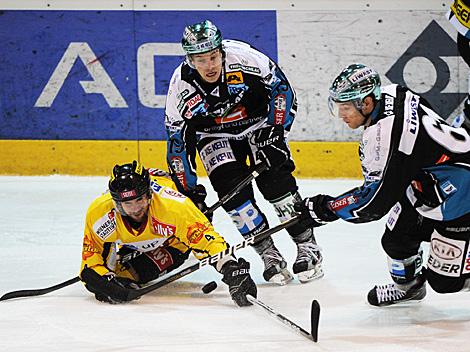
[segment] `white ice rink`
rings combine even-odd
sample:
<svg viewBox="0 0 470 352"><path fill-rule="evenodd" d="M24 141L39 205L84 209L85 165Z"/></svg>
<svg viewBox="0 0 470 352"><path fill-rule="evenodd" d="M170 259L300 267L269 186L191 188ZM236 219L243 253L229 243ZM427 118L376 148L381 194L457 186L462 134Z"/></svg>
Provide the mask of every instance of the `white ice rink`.
<svg viewBox="0 0 470 352"><path fill-rule="evenodd" d="M317 239L324 251L325 278L304 285L296 281L284 287L273 287L263 282L261 261L251 248L242 250L240 254L251 261L253 277L258 285L260 299L309 331L309 312L311 301L316 298L322 306L318 344L313 343L280 323L258 307L237 308L232 302L225 285L220 282L220 275L211 268L205 268L129 304L113 305L100 303L79 283L43 296L0 302L0 351L83 351L90 352L147 351L190 352L295 351L424 351L470 351L470 294L437 295L428 288L428 295L423 302L407 307L373 308L366 304L367 291L376 284L389 282L385 257L380 245L384 220L375 223L356 225L338 221L317 230ZM103 177L81 177L51 176L47 177L0 177L0 295L15 290L47 287L77 276L80 265L83 223L88 204L106 187L107 179ZM305 181L299 180L302 196L323 193L337 195L361 182L357 180L332 181L326 180ZM234 245L242 239L222 209L215 212L214 227ZM286 231L273 236L291 267L295 256L295 248ZM204 295L200 289L202 285L215 279L220 285L211 295ZM271 225L278 222L269 204L260 200L261 207L267 211ZM209 205L216 200L210 191Z"/></svg>

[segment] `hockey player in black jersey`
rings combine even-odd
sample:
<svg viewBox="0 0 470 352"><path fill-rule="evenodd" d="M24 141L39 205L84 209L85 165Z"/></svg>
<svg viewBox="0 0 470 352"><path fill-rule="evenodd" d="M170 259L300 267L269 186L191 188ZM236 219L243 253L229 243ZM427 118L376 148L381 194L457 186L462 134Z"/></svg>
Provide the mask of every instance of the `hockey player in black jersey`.
<svg viewBox="0 0 470 352"><path fill-rule="evenodd" d="M431 107L423 98L406 88L394 84L382 87L379 75L372 68L359 64L353 64L343 70L330 87L329 107L333 114L339 117L352 129L364 128L359 150L364 180L363 185L335 197L327 195L317 195L296 204L302 220L309 226L320 226L340 218L349 222L358 223L377 220L389 213L381 243L387 255L393 284L375 286L368 294L369 304L376 306L385 306L412 300L420 300L426 296L426 280L436 292L445 293L470 290L470 137L466 130L449 126ZM427 258L427 269L423 269L423 253L420 247L422 242L430 242L430 252Z"/></svg>
<svg viewBox="0 0 470 352"><path fill-rule="evenodd" d="M294 120L297 106L295 94L286 77L274 61L246 43L232 40L223 40L220 30L208 20L184 28L182 44L187 59L175 70L171 79L166 103L167 157L169 165L177 177L181 186L190 197L198 194L201 188L197 183L195 157L197 150L212 185L220 198L229 192L237 183L251 172L247 159L252 168L263 161L269 168L256 178L257 185L264 198L273 205L281 222L294 217L293 203L301 199L293 173L295 166L290 154L286 139ZM287 230L297 246L298 254L292 269L302 283L324 276L321 266L322 256L315 240L312 226L294 225ZM246 187L223 206L243 236L249 236L268 228L267 219L255 201L252 185ZM263 275L266 281L282 284L289 282L293 278L282 255L274 245L273 240L269 238L253 245L263 260L265 268Z"/></svg>

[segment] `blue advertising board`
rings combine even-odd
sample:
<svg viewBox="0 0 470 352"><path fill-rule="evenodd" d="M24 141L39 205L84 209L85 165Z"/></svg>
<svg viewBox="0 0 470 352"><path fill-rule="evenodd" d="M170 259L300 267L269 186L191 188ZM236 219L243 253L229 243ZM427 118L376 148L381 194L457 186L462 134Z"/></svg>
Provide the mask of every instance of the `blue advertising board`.
<svg viewBox="0 0 470 352"><path fill-rule="evenodd" d="M244 40L277 61L276 11L1 11L0 18L0 139L65 140L164 140L164 99L172 73L183 59L179 47L183 30L186 25L209 19L221 29L224 38Z"/></svg>

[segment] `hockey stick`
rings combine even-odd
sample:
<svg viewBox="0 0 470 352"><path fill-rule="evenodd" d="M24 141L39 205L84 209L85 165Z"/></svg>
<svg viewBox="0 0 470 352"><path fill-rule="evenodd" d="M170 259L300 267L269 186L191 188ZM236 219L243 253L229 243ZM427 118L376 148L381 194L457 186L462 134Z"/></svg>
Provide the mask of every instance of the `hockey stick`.
<svg viewBox="0 0 470 352"><path fill-rule="evenodd" d="M155 290L192 273L200 269L205 266L216 263L223 258L230 256L238 250L246 247L264 239L281 230L298 223L300 220L298 216L296 216L272 228L270 228L247 238L243 241L236 245L228 248L224 251L218 253L210 257L205 258L173 275L167 277L155 283L140 289L130 290L128 296L128 300L131 300L151 292Z"/></svg>
<svg viewBox="0 0 470 352"><path fill-rule="evenodd" d="M0 301L16 298L23 297L37 296L46 294L73 284L80 281L80 279L78 276L58 284L47 288L39 289L22 290L14 291L4 294L0 299Z"/></svg>
<svg viewBox="0 0 470 352"><path fill-rule="evenodd" d="M248 295L247 297L248 301L261 307L278 320L283 324L305 337L316 342L318 341L318 330L320 311L320 306L317 300L312 300L310 319L311 317L311 332L308 332L297 324L283 315L275 311L274 309L258 299Z"/></svg>
<svg viewBox="0 0 470 352"><path fill-rule="evenodd" d="M13 291L5 294L0 298L0 301L16 298L36 296L43 295L68 286L80 281L78 276L50 287L42 289L33 289ZM244 179L239 183L229 192L204 212L204 214L213 213L218 208L232 198L262 172L267 168L266 163L261 163ZM128 261L145 252L136 252L122 258L123 263ZM174 281L179 278L176 278L170 282Z"/></svg>

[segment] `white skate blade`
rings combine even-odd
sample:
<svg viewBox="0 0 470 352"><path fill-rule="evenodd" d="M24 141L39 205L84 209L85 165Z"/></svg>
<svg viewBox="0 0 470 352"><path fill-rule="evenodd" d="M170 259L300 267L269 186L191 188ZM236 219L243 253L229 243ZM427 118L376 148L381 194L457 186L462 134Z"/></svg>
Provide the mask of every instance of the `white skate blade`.
<svg viewBox="0 0 470 352"><path fill-rule="evenodd" d="M305 271L297 274L298 279L301 283L305 283L322 278L324 275L323 268L322 270L321 266L316 266L316 267L310 270Z"/></svg>
<svg viewBox="0 0 470 352"><path fill-rule="evenodd" d="M287 284L288 283L293 280L293 276L292 275L287 269L283 269L281 272L272 276L268 283L270 283L282 286Z"/></svg>

